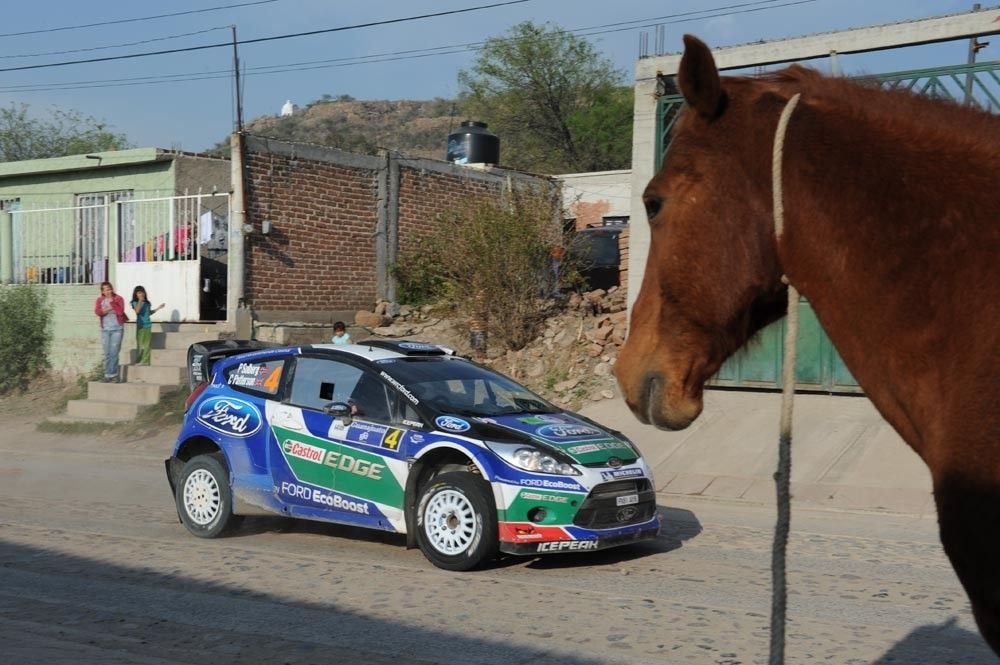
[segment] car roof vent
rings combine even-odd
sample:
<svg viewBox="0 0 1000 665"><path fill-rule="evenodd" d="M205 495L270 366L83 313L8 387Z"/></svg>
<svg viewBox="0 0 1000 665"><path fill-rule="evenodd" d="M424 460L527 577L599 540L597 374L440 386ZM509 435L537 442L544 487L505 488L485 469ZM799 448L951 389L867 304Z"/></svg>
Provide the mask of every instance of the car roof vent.
<svg viewBox="0 0 1000 665"><path fill-rule="evenodd" d="M420 341L408 340L378 339L369 339L357 343L359 344L394 351L401 354L409 356L430 356L453 355L454 351L445 347Z"/></svg>

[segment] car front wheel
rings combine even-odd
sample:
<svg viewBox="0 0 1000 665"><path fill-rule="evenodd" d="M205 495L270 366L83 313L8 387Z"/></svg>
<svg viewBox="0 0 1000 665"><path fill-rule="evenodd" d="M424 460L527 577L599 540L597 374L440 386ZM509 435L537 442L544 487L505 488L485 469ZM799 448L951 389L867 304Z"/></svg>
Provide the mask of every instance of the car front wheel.
<svg viewBox="0 0 1000 665"><path fill-rule="evenodd" d="M495 504L489 484L473 474L465 472L447 472L431 478L421 490L417 508L417 541L426 558L442 569L457 571L469 570L496 557L498 549L498 530Z"/></svg>
<svg viewBox="0 0 1000 665"><path fill-rule="evenodd" d="M184 466L177 484L175 496L178 513L183 524L194 535L205 538L213 538L221 535L236 524L237 518L232 512L232 498L227 473L224 465L216 455L200 455L188 461Z"/></svg>

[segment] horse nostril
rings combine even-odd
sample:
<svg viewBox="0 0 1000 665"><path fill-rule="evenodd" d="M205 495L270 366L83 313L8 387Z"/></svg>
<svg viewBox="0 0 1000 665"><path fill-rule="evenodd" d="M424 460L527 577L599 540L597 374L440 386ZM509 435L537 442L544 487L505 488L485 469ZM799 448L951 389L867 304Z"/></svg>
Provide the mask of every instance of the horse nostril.
<svg viewBox="0 0 1000 665"><path fill-rule="evenodd" d="M659 388L660 378L655 372L647 372L642 379L636 406L634 410L639 420L645 424L652 424L653 420L652 416L652 412L658 400L655 394Z"/></svg>

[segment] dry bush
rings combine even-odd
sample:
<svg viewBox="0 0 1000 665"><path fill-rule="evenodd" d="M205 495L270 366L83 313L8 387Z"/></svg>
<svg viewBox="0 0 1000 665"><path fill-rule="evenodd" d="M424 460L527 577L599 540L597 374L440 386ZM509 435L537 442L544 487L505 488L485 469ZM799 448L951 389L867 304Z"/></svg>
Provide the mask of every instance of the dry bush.
<svg viewBox="0 0 1000 665"><path fill-rule="evenodd" d="M479 327L486 331L491 342L509 349L520 349L537 335L538 327L553 307L552 296L556 290L551 255L552 247L563 242L560 236L561 218L559 204L553 191L531 190L511 193L507 203L481 202L445 212L439 216L435 232L421 239L403 252L393 270L400 302L411 304L433 302L445 305L469 319L472 330Z"/></svg>

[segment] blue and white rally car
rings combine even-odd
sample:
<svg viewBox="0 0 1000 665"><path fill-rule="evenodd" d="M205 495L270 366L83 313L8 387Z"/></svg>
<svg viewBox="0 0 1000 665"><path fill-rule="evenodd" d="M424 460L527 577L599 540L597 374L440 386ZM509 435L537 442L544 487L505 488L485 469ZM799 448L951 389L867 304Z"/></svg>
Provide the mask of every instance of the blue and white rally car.
<svg viewBox="0 0 1000 665"><path fill-rule="evenodd" d="M245 515L273 514L361 526L406 534L408 546L418 546L433 564L448 570L467 570L489 561L501 552L520 555L591 551L656 537L660 525L651 473L635 446L622 435L550 404L509 378L434 345L421 342L373 340L359 344L273 347L257 342L215 341L192 345L188 355L193 387L184 423L166 468L181 522L197 537L218 537Z"/></svg>

